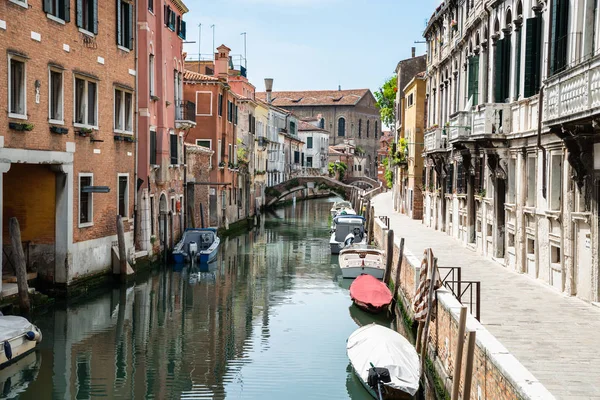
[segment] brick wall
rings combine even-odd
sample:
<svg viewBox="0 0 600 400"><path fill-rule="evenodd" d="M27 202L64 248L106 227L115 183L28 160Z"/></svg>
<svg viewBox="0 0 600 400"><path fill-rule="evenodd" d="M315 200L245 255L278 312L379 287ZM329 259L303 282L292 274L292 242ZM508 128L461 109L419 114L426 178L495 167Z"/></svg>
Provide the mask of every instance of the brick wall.
<svg viewBox="0 0 600 400"><path fill-rule="evenodd" d="M470 399L476 400L497 399L550 399L554 398L536 378L483 326L469 313L467 320L467 331L476 331L476 341ZM434 361L438 375L442 377L447 391L451 391L452 385L454 360L456 356L454 352L458 338L458 323L461 304L447 289L439 289L437 293L437 319L430 324L428 356ZM401 268L399 296L410 316L413 315L412 304L416 291L420 271L421 259L415 256L409 249L405 248ZM376 216L373 231L375 244L384 249L386 248L387 230L382 222ZM391 274L393 280L396 275L396 268L399 255L399 238L395 238L394 256ZM466 360L466 342L465 345L462 364L460 396L465 392L462 383Z"/></svg>
<svg viewBox="0 0 600 400"><path fill-rule="evenodd" d="M202 227L201 225L202 217L201 219L200 205L202 205L205 227L210 226L209 219L209 185L193 185L191 192L189 186L194 183L208 182L210 177L210 159L214 152L203 147L190 144L186 144L185 149L187 156L187 162L188 200L189 204L185 207L193 207L193 223L188 218L188 226ZM189 208L185 211L189 212Z"/></svg>

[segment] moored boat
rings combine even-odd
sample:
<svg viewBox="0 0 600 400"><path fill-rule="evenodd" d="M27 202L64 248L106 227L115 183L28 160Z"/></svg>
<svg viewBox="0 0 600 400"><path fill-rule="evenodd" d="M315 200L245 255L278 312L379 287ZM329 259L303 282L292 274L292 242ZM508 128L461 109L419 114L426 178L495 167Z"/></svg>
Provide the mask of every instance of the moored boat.
<svg viewBox="0 0 600 400"><path fill-rule="evenodd" d="M189 228L184 231L183 237L173 250L173 260L176 264L189 263L193 260L197 263L207 263L211 261L216 257L220 243L220 239L217 235L217 230L214 228Z"/></svg>
<svg viewBox="0 0 600 400"><path fill-rule="evenodd" d="M365 274L359 276L355 279L350 287L350 294L351 298L358 307L366 311L374 313L385 311L392 301L393 296L388 287L381 281L370 275Z"/></svg>
<svg viewBox="0 0 600 400"><path fill-rule="evenodd" d="M18 316L0 316L0 341L2 344L0 351L0 369L24 355L32 351L42 339L42 333L37 327L25 318Z"/></svg>
<svg viewBox="0 0 600 400"><path fill-rule="evenodd" d="M385 252L373 246L362 243L349 246L340 251L339 262L343 278L355 278L363 274L367 274L379 279L383 279L385 272Z"/></svg>
<svg viewBox="0 0 600 400"><path fill-rule="evenodd" d="M385 400L414 400L419 388L420 368L419 357L415 349L409 341L396 331L373 323L359 328L351 334L347 341L347 352L350 362L355 373L363 385L374 398Z"/></svg>
<svg viewBox="0 0 600 400"><path fill-rule="evenodd" d="M367 237L364 226L365 219L361 216L353 215L346 215L342 216L337 216L334 220L335 227L332 230L330 241L331 254L338 254L344 248L354 244L367 244Z"/></svg>

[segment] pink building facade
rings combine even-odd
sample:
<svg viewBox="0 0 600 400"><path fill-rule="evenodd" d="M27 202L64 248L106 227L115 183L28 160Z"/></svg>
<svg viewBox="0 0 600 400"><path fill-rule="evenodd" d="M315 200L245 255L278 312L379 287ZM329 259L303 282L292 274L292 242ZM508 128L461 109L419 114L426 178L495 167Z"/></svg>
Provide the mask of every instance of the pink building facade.
<svg viewBox="0 0 600 400"><path fill-rule="evenodd" d="M183 74L184 70L183 45L186 35L186 24L182 16L189 11L181 0L167 0L163 2L149 0L138 13L138 41L137 45L138 59L138 122L137 177L136 188L137 192L136 213L138 222L136 228L136 243L138 251L147 251L150 256L166 247L171 248L177 241L183 231L185 225L184 204L185 166L183 140L186 131L195 125L195 104L183 100Z"/></svg>

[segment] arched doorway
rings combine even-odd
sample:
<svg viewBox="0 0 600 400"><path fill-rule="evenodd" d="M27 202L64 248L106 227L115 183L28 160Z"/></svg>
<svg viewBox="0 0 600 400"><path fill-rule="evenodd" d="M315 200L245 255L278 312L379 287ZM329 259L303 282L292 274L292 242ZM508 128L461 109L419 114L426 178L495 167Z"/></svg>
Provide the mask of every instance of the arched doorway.
<svg viewBox="0 0 600 400"><path fill-rule="evenodd" d="M159 239L160 247L161 251L165 251L166 245L169 241L168 234L169 230L168 223L168 204L166 195L164 193L160 195L159 206Z"/></svg>

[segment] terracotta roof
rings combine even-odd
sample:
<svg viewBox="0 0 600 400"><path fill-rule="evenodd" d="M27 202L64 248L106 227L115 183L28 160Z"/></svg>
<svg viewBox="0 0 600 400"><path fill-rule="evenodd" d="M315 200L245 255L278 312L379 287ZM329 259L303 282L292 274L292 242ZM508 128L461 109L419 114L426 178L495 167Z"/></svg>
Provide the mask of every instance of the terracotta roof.
<svg viewBox="0 0 600 400"><path fill-rule="evenodd" d="M371 91L368 89L357 89L353 90L344 90L314 91L292 91L272 92L272 104L279 107L294 106L326 106L349 105L355 105L366 95ZM257 92L256 97L266 101L266 92Z"/></svg>
<svg viewBox="0 0 600 400"><path fill-rule="evenodd" d="M207 82L217 82L220 80L219 79L213 76L202 74L188 70L184 70L184 81L202 82L206 81Z"/></svg>
<svg viewBox="0 0 600 400"><path fill-rule="evenodd" d="M329 131L320 128L304 120L300 120L299 122L298 131L315 131L329 133Z"/></svg>

